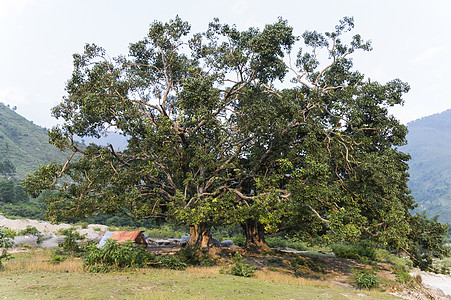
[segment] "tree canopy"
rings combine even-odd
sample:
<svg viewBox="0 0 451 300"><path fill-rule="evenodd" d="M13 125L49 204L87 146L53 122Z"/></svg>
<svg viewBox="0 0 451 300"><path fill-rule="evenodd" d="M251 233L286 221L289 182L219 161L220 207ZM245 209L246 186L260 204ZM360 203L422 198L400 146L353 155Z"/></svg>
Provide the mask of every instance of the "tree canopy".
<svg viewBox="0 0 451 300"><path fill-rule="evenodd" d="M209 231L212 226L238 224L243 227L247 247L265 248L264 233L283 230L306 239L317 237L353 242L366 239L412 254L425 246L435 255L441 243L423 245L409 233L421 227L409 211L416 206L407 188L409 156L397 149L405 143L406 127L388 113L388 107L403 104L402 96L409 90L409 85L397 79L384 84L370 80L353 68L352 54L356 51L370 51L372 46L359 35L349 36L354 25L352 18L343 18L332 32L307 31L299 38L283 18L261 29L253 28L243 31L214 19L205 32L190 35L190 25L178 17L166 23L154 22L143 40L129 45L129 54L112 58L99 46L87 44L83 54L74 54L74 71L66 86L67 95L53 110L53 115L65 122L49 131L50 141L62 150L72 150L66 163L43 166L23 182L27 190L37 196L43 189L56 191L47 198L49 218L54 221L103 213L121 213L136 218L160 218L190 226L191 244L209 246ZM85 148L74 143L73 135L97 137L107 129L114 129L128 138L128 147L120 152L112 146L104 147L91 144ZM305 42L293 59L294 48L301 39ZM438 226L435 232L438 239L445 228Z"/></svg>

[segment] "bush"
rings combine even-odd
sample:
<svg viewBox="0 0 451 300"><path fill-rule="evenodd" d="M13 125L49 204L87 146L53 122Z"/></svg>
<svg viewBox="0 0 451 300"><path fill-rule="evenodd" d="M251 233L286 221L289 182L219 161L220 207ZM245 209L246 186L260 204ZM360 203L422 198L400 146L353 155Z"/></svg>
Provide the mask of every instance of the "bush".
<svg viewBox="0 0 451 300"><path fill-rule="evenodd" d="M412 281L413 278L409 273L406 267L404 266L399 265L392 267L392 271L396 276L396 280L401 283L403 284Z"/></svg>
<svg viewBox="0 0 451 300"><path fill-rule="evenodd" d="M11 240L8 235L8 233L5 229L4 227L0 227L0 248L2 248L1 252L0 253L0 271L4 269L4 267L2 261L3 260L7 260L11 257L10 256L7 252L8 248L10 248L13 244Z"/></svg>
<svg viewBox="0 0 451 300"><path fill-rule="evenodd" d="M25 236L30 235L38 237L37 242L39 244L43 241L44 237L44 233L43 235L36 227L31 226L27 226L26 229L20 230L18 233L19 236Z"/></svg>
<svg viewBox="0 0 451 300"><path fill-rule="evenodd" d="M200 250L196 247L188 245L177 252L177 257L179 257L181 261L188 265L193 266L211 266L215 265L215 262L213 258L206 252L204 252Z"/></svg>
<svg viewBox="0 0 451 300"><path fill-rule="evenodd" d="M171 255L161 255L156 257L156 261L159 262L161 267L176 270L182 270L186 269L187 264L181 261L178 257Z"/></svg>
<svg viewBox="0 0 451 300"><path fill-rule="evenodd" d="M131 241L127 241L122 243L118 243L114 240L107 240L107 243L102 248L98 248L94 243L87 246L83 255L83 260L85 269L90 272L105 272L127 268L136 268L145 266L148 261L154 260L154 257L150 254Z"/></svg>
<svg viewBox="0 0 451 300"><path fill-rule="evenodd" d="M86 235L81 235L75 230L76 229L72 227L70 228L58 230L59 234L64 235L65 237L64 241L62 242L58 245L62 250L65 254L70 255L78 256L83 252L81 247L76 241L76 240L80 240L85 238Z"/></svg>
<svg viewBox="0 0 451 300"><path fill-rule="evenodd" d="M229 239L232 240L234 244L240 246L244 246L244 245L246 241L246 237L242 234L238 234L233 236Z"/></svg>
<svg viewBox="0 0 451 300"><path fill-rule="evenodd" d="M55 264L60 263L66 260L68 256L59 254L57 253L59 252L55 251L50 254L50 263L51 263Z"/></svg>
<svg viewBox="0 0 451 300"><path fill-rule="evenodd" d="M336 244L331 246L332 250L336 257L352 259L356 259L364 261L370 260L372 261L376 260L376 254L375 247L368 243L362 243L353 245L349 244Z"/></svg>
<svg viewBox="0 0 451 300"><path fill-rule="evenodd" d="M379 279L376 275L371 272L367 271L360 271L356 273L355 272L354 278L358 289L371 289L375 288L379 286Z"/></svg>
<svg viewBox="0 0 451 300"><path fill-rule="evenodd" d="M16 231L15 230L4 227L1 227L0 225L0 229L3 230L3 234L2 235L7 238L14 239L15 236L18 235Z"/></svg>
<svg viewBox="0 0 451 300"><path fill-rule="evenodd" d="M235 265L229 268L230 269L224 268L221 271L221 273L226 273L231 274L237 276L250 277L254 275L256 267L246 264L246 260L242 258L241 254L237 251L234 256L230 259Z"/></svg>
<svg viewBox="0 0 451 300"><path fill-rule="evenodd" d="M88 227L89 223L87 222L78 222L74 225L80 226L81 229L88 229Z"/></svg>
<svg viewBox="0 0 451 300"><path fill-rule="evenodd" d="M266 238L266 242L269 247L274 248L289 248L294 249L299 251L303 251L307 250L307 248L303 242L287 238L285 238L278 236L274 236L276 237L270 237Z"/></svg>

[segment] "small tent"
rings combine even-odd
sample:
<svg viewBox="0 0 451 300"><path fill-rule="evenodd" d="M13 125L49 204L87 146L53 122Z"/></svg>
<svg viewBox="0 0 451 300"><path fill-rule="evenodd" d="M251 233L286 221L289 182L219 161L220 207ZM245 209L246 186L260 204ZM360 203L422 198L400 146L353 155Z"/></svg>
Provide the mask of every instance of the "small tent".
<svg viewBox="0 0 451 300"><path fill-rule="evenodd" d="M119 243L130 240L138 244L147 246L147 242L145 237L143 233L143 231L107 231L102 238L98 244L98 246L104 246L106 243L108 239L115 240Z"/></svg>

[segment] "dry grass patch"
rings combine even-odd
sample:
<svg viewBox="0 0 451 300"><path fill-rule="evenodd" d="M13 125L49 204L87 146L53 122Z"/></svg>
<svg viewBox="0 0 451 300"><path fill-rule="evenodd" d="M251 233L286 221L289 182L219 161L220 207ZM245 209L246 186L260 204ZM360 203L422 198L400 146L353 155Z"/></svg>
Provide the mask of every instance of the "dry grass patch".
<svg viewBox="0 0 451 300"><path fill-rule="evenodd" d="M254 277L261 280L268 281L266 282L283 283L293 285L303 286L320 287L329 287L331 286L330 282L326 281L311 279L305 278L295 277L291 274L288 274L280 272L267 270L257 270Z"/></svg>
<svg viewBox="0 0 451 300"><path fill-rule="evenodd" d="M26 271L33 272L37 271L48 272L83 272L83 261L79 258L69 257L64 261L60 263L50 263L50 257L51 249L37 249L31 251L12 254L13 258L6 263L6 271Z"/></svg>

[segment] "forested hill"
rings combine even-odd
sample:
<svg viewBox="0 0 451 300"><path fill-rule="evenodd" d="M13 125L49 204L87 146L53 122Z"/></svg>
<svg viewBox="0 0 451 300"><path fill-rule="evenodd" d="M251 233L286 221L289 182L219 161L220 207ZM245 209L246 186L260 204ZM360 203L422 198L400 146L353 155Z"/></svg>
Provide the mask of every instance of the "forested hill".
<svg viewBox="0 0 451 300"><path fill-rule="evenodd" d="M12 162L16 169L16 177L21 178L25 177L27 173L36 170L42 164L47 164L53 160L60 161L64 161L66 155L53 146L49 144L47 133L45 129L34 124L24 118L0 102L0 161L8 160Z"/></svg>
<svg viewBox="0 0 451 300"><path fill-rule="evenodd" d="M410 153L412 158L409 163L410 169L410 179L409 186L416 201L419 205L419 210L422 211L426 209L429 216L440 215L439 221L451 224L451 109L441 113L422 118L414 121L407 124L409 131L407 136L408 144L400 149L404 152Z"/></svg>

